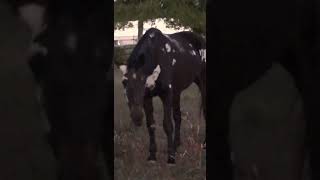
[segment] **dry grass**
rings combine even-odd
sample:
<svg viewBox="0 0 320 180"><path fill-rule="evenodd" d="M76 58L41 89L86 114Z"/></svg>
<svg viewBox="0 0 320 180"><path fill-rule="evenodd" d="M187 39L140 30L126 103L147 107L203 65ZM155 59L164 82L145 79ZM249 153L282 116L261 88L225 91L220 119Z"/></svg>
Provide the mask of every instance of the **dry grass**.
<svg viewBox="0 0 320 180"><path fill-rule="evenodd" d="M115 180L171 180L201 180L205 179L206 173L206 152L200 148L205 136L205 121L200 115L200 94L197 86L193 84L182 94L181 103L182 116L181 133L181 138L182 144L179 148L176 157L177 166L171 167L166 165L167 155L166 150L167 145L166 136L163 130L162 125L163 114L162 104L159 98L154 98L154 117L157 125L156 132L156 141L158 150L157 157L158 161L154 164L150 164L147 160L149 143L149 137L146 125L138 128L133 125L129 116L129 111L123 93L123 87L121 83L121 75L119 69L115 67L114 78L114 96L115 100L114 109L114 156Z"/></svg>

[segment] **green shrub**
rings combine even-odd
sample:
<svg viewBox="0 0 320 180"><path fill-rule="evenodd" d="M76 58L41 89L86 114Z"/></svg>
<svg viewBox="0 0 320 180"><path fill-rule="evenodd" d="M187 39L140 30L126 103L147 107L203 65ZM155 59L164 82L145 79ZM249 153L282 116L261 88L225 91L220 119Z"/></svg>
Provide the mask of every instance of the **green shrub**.
<svg viewBox="0 0 320 180"><path fill-rule="evenodd" d="M114 61L115 65L119 66L119 65L123 64L127 64L127 60L129 57L134 47L134 45L127 45L129 46L114 47Z"/></svg>

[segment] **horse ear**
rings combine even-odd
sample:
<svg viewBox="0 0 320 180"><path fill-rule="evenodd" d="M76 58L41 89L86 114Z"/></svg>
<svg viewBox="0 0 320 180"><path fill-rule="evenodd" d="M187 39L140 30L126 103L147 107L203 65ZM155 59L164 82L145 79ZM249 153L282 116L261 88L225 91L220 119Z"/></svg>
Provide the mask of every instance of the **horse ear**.
<svg viewBox="0 0 320 180"><path fill-rule="evenodd" d="M123 75L127 73L127 65L121 65L120 64L119 69L122 71Z"/></svg>

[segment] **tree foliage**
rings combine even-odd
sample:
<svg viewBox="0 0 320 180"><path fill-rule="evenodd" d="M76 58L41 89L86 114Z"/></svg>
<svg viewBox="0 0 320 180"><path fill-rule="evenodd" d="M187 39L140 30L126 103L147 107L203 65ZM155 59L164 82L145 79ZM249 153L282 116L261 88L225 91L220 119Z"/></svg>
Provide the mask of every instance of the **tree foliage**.
<svg viewBox="0 0 320 180"><path fill-rule="evenodd" d="M155 19L159 18L163 18L166 23L168 27L179 29L182 27L191 28L195 32L205 34L206 26L206 0L118 0L114 2L115 24L115 28L118 29L133 25L128 23L128 21L150 21L155 22Z"/></svg>

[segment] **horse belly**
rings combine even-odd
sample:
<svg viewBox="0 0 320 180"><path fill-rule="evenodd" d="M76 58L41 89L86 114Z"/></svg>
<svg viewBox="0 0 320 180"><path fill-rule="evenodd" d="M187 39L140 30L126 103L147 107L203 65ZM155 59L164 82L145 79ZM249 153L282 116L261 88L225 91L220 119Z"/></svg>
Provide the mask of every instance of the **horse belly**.
<svg viewBox="0 0 320 180"><path fill-rule="evenodd" d="M173 85L175 86L174 88L181 90L185 89L191 85L194 81L196 77L200 75L201 69L201 63L193 60L187 59L180 58L182 59L178 59L175 64L173 74Z"/></svg>

